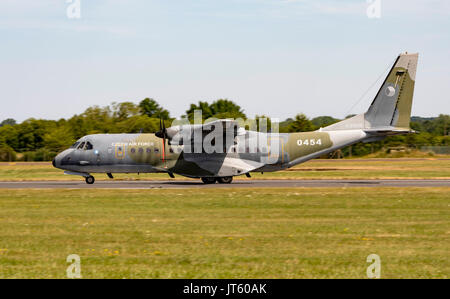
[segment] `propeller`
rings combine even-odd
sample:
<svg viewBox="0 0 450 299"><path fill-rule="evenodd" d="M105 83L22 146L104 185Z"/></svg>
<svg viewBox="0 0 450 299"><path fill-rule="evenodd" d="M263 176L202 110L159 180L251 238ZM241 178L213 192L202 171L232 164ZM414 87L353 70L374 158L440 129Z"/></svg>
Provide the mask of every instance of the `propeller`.
<svg viewBox="0 0 450 299"><path fill-rule="evenodd" d="M156 136L160 138L166 138L167 134L165 127L165 125L163 128L163 123L161 118L160 117L159 131L155 133Z"/></svg>
<svg viewBox="0 0 450 299"><path fill-rule="evenodd" d="M165 124L162 120L161 115L160 117L160 131L159 131L154 134L158 137L163 139L162 142L162 159L164 163L165 157L165 146L166 142L167 132L165 125Z"/></svg>

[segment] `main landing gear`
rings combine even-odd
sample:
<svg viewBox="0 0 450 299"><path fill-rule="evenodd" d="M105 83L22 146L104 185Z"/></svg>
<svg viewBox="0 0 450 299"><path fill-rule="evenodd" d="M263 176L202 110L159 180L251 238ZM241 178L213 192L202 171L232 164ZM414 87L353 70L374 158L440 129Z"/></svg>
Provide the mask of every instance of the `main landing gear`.
<svg viewBox="0 0 450 299"><path fill-rule="evenodd" d="M208 184L214 184L216 181L216 179L212 177L202 177L201 179L203 183Z"/></svg>
<svg viewBox="0 0 450 299"><path fill-rule="evenodd" d="M234 177L228 176L230 177L221 177L217 178L213 177L202 177L201 179L203 183L208 184L213 184L217 182L221 184L229 184L232 182L233 178Z"/></svg>
<svg viewBox="0 0 450 299"><path fill-rule="evenodd" d="M223 177L217 178L217 182L223 184L230 184L232 182L233 178L234 177L228 176L230 177Z"/></svg>
<svg viewBox="0 0 450 299"><path fill-rule="evenodd" d="M95 180L95 179L94 177L90 175L90 176L85 177L85 180L87 184L94 184Z"/></svg>

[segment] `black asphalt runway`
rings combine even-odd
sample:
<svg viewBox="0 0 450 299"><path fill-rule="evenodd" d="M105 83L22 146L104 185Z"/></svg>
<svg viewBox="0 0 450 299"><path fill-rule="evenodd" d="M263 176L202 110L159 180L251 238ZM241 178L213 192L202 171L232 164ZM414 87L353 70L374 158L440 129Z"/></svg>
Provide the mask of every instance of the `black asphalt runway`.
<svg viewBox="0 0 450 299"><path fill-rule="evenodd" d="M11 182L0 182L0 189L88 189L152 189L159 188L163 189L176 188L263 188L278 187L282 188L303 187L319 187L323 188L328 187L450 187L450 180L252 180L236 180L229 184L216 184L208 185L204 184L200 181L192 180L142 181L96 181L94 185L89 185L82 181L33 181Z"/></svg>

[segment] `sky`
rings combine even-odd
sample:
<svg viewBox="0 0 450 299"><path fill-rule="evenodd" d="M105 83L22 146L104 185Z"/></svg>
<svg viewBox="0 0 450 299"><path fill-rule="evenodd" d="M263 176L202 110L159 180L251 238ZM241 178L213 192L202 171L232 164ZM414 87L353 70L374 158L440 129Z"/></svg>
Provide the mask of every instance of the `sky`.
<svg viewBox="0 0 450 299"><path fill-rule="evenodd" d="M191 103L227 98L239 104L248 116L263 115L283 119L304 113L310 117L325 115L342 118L349 114L366 111L384 77L377 81L391 65L400 52L420 52L412 114L427 117L450 113L450 1L441 0L182 0L80 0L80 18L73 18L75 0L0 0L0 119L13 118L20 122L32 117L50 119L68 118L94 105L105 106L113 102L130 101L137 103L147 97L154 98L175 117L183 115ZM379 2L381 10L374 9Z"/></svg>

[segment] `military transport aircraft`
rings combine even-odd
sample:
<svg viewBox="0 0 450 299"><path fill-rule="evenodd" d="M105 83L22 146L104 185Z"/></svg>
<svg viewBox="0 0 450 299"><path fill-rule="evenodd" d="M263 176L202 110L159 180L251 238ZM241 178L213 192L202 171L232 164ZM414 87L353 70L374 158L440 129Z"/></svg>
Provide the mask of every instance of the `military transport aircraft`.
<svg viewBox="0 0 450 299"><path fill-rule="evenodd" d="M98 134L82 137L70 148L57 155L53 162L53 166L65 170L66 174L78 175L84 177L87 184L93 184L95 180L91 173L105 173L112 179L114 173L141 173L164 172L173 178L175 174L193 178L200 178L205 184L220 183L231 183L234 176L245 175L249 177L251 172L271 172L285 169L358 142L369 142L378 141L390 135L413 133L410 127L410 117L418 58L418 54L403 53L398 56L367 112L352 117L312 132L287 133L259 132L252 130L247 130L234 120L218 120L203 124L173 126L166 129L164 122L160 122L160 131L154 134Z"/></svg>

